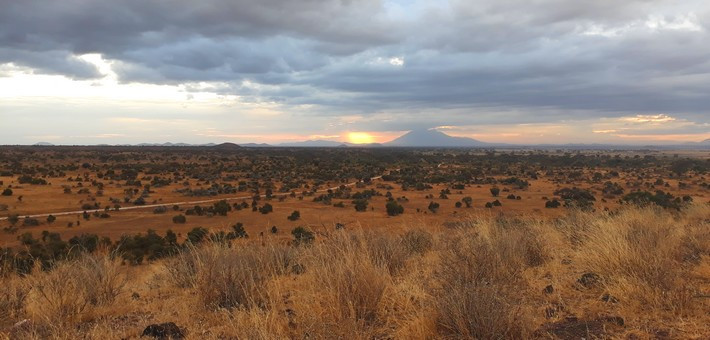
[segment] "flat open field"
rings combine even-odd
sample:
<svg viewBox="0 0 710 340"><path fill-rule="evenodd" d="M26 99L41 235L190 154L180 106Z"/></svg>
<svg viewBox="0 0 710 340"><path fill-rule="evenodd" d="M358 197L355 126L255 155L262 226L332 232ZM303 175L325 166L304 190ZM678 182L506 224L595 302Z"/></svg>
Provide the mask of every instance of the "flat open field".
<svg viewBox="0 0 710 340"><path fill-rule="evenodd" d="M708 180L697 169L708 164L708 154L703 152L603 151L513 151L378 149L265 149L190 147L157 148L149 147L5 147L0 150L0 181L2 189L11 189L12 195L0 196L0 246L16 246L18 236L27 231L38 235L43 230L60 233L63 239L87 233L116 239L152 229L161 234L170 229L182 236L197 226L213 231L226 230L239 221L250 235L269 235L272 227L287 231L299 226L307 226L316 231L330 230L337 225L403 230L412 224L436 226L479 215L527 215L555 217L564 213L565 200L558 189L577 188L590 192L592 199L584 202L599 210L618 208L624 195L634 191L663 191L676 197L705 202L709 200ZM231 208L224 216L210 211L200 215L187 211L196 206L207 208L223 198ZM388 214L386 204L391 195L404 209L394 217ZM366 209L356 212L353 195L365 192ZM546 202L555 199L564 206L546 209ZM273 212L262 213L258 209L266 204L273 206ZM186 216L186 223L173 223L175 215ZM296 210L301 217L292 221L287 218ZM46 214L55 214L56 221L48 222ZM486 208L486 203L497 201L502 204ZM25 216L42 215L25 222ZM436 209L428 209L432 202L440 206ZM470 197L470 208L462 199ZM501 191L494 197L491 188ZM567 204L577 204L574 196Z"/></svg>

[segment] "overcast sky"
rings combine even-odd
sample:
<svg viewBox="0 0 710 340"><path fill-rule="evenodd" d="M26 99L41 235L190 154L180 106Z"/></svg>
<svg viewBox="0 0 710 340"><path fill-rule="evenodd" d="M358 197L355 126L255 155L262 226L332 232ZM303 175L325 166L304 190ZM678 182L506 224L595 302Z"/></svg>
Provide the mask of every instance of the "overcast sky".
<svg viewBox="0 0 710 340"><path fill-rule="evenodd" d="M412 0L151 0L0 0L0 144L30 144L43 141L59 144L82 144L160 142L275 142L315 139L363 142L388 140L411 129L438 127L439 131L489 142L530 143L672 143L710 139L710 2L705 0L639 1L511 0Z"/></svg>

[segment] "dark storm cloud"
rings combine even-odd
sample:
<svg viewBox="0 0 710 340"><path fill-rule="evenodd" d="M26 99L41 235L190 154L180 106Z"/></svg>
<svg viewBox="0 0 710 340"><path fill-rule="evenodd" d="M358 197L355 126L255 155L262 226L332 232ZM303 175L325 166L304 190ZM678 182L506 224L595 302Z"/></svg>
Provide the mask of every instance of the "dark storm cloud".
<svg viewBox="0 0 710 340"><path fill-rule="evenodd" d="M471 119L472 112L527 110L536 114L507 113L491 117L474 113L480 121L527 122L624 115L648 112L667 112L706 123L710 108L706 94L710 92L710 38L710 6L700 1L578 1L552 0L532 2L520 0L468 1L461 0L408 3L396 0L405 15L394 15L389 9L394 4L375 0L282 0L248 1L207 0L103 1L0 0L0 62L29 66L41 72L64 74L74 78L101 77L93 66L74 56L96 52L113 61L113 68L122 82L170 83L217 82L215 92L232 92L253 101L264 100L294 105L314 104L314 115L373 114L387 110L409 111L413 117L409 124L429 125L428 109L451 109L435 118L444 125Z"/></svg>

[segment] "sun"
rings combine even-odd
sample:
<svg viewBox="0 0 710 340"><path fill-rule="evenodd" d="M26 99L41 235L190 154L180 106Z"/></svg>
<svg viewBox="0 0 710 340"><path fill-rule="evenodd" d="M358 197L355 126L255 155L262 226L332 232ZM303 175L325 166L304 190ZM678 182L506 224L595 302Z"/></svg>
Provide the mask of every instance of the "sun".
<svg viewBox="0 0 710 340"><path fill-rule="evenodd" d="M350 143L359 144L364 144L373 143L375 139L374 138L373 136L366 132L351 132L349 133L348 134L348 140Z"/></svg>

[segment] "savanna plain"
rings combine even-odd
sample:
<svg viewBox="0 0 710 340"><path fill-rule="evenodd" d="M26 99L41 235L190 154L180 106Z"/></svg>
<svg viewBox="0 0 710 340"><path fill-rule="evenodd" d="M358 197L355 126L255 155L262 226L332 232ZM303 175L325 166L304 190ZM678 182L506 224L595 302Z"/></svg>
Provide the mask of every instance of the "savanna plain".
<svg viewBox="0 0 710 340"><path fill-rule="evenodd" d="M709 339L710 331L710 154L700 151L358 148L243 148L231 143L208 147L0 147L0 339L136 339L140 337L210 339Z"/></svg>

